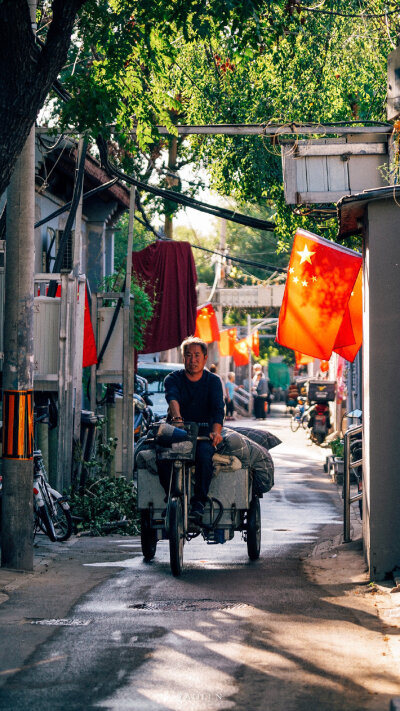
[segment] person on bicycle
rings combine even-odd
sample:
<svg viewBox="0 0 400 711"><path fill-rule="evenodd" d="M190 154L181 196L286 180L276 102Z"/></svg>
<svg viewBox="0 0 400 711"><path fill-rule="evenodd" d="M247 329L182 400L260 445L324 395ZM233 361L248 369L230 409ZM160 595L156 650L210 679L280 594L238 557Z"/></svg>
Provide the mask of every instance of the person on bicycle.
<svg viewBox="0 0 400 711"><path fill-rule="evenodd" d="M213 472L213 466L212 459L215 449L222 440L221 432L224 418L224 409L223 390L219 376L208 371L205 367L207 360L207 344L198 337L189 337L183 341L181 348L184 364L184 369L170 373L164 381L165 395L169 408L169 421L178 428L184 421L202 423L207 423L206 432L200 430L200 434L208 434L210 441L202 440L198 441L196 450L194 496L191 502L191 517L200 521L203 513ZM168 496L171 468L159 467L160 480Z"/></svg>

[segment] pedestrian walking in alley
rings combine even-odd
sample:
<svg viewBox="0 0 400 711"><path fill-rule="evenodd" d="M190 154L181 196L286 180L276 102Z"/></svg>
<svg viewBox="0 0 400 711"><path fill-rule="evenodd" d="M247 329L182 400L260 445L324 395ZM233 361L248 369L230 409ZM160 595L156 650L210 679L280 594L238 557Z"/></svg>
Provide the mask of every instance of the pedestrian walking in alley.
<svg viewBox="0 0 400 711"><path fill-rule="evenodd" d="M259 371L253 380L254 414L256 419L266 419L266 409L268 408L269 392L268 379L264 375L262 371Z"/></svg>
<svg viewBox="0 0 400 711"><path fill-rule="evenodd" d="M234 393L237 388L235 384L235 376L234 372L229 372L227 382L225 386L225 392L226 414L226 420L234 420Z"/></svg>

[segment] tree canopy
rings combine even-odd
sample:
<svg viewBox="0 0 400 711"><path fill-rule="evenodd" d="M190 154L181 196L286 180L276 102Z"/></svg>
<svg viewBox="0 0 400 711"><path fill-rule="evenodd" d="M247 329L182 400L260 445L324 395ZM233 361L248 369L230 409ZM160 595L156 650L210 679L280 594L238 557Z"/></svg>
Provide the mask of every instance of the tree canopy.
<svg viewBox="0 0 400 711"><path fill-rule="evenodd" d="M387 55L399 40L400 14L395 0L328 0L310 8L297 0L212 0L175 0L169 3L153 0L38 0L36 41L31 27L27 0L3 0L0 4L0 194L6 186L13 166L37 115L58 76L63 84L52 110L58 128L105 137L114 160L127 171L136 171L142 179L194 195L201 180L182 186L178 169L189 161L206 168L213 189L238 202L256 205L274 216L278 249L286 249L296 225L333 235L334 222L325 211L294 211L283 202L279 139L262 136L247 137L233 136L192 137L178 140L178 157L172 168L164 156L176 133L176 123L311 123L384 121ZM149 213L162 210L174 214L175 205L150 196L143 201ZM155 126L161 124L169 129L170 137L159 136Z"/></svg>

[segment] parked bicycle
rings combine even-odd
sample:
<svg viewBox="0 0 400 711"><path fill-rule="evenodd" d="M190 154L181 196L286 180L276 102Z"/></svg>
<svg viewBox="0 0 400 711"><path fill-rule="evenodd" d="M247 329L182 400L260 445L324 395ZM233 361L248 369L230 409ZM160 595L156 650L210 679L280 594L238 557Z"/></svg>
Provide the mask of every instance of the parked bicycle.
<svg viewBox="0 0 400 711"><path fill-rule="evenodd" d="M67 498L51 487L47 479L47 474L44 463L41 450L34 450L34 476L33 487L34 519L34 535L39 530L47 534L51 541L65 541L72 535L72 517L70 508Z"/></svg>
<svg viewBox="0 0 400 711"><path fill-rule="evenodd" d="M72 517L70 507L67 500L67 497L63 497L60 493L51 487L47 479L47 475L41 451L35 450L33 456L34 465L33 482L33 502L34 524L34 537L39 530L46 534L51 541L65 541L72 535ZM2 493L2 478L0 475L0 504Z"/></svg>
<svg viewBox="0 0 400 711"><path fill-rule="evenodd" d="M65 541L72 535L72 516L67 497L63 496L56 490L50 486L41 450L36 448L33 453L33 503L34 525L34 537L39 530L46 534L52 541ZM35 425L42 423L49 424L49 414L47 408L45 413L35 418ZM0 517L1 515L2 479L0 475ZM2 423L0 423L0 431L2 428Z"/></svg>
<svg viewBox="0 0 400 711"><path fill-rule="evenodd" d="M301 426L306 430L308 424L309 418L309 409L306 408L306 399L302 396L297 397L297 404L292 413L290 423L290 427L292 432L296 432Z"/></svg>

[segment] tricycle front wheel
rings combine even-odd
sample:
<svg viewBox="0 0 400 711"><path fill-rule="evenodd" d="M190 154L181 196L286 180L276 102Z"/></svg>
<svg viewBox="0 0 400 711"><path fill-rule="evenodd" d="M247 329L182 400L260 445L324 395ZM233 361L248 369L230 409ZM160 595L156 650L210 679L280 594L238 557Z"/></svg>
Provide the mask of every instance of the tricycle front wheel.
<svg viewBox="0 0 400 711"><path fill-rule="evenodd" d="M182 503L180 498L172 498L169 503L169 538L170 560L171 571L174 576L178 576L181 574L183 567L183 555L184 535L183 518Z"/></svg>
<svg viewBox="0 0 400 711"><path fill-rule="evenodd" d="M141 543L142 551L144 559L148 561L153 559L155 555L156 551L157 541L157 534L156 530L151 527L150 516L150 512L147 510L141 510Z"/></svg>
<svg viewBox="0 0 400 711"><path fill-rule="evenodd" d="M255 560L259 558L261 546L261 519L260 502L258 497L255 495L250 504L247 514L247 549L250 560Z"/></svg>

